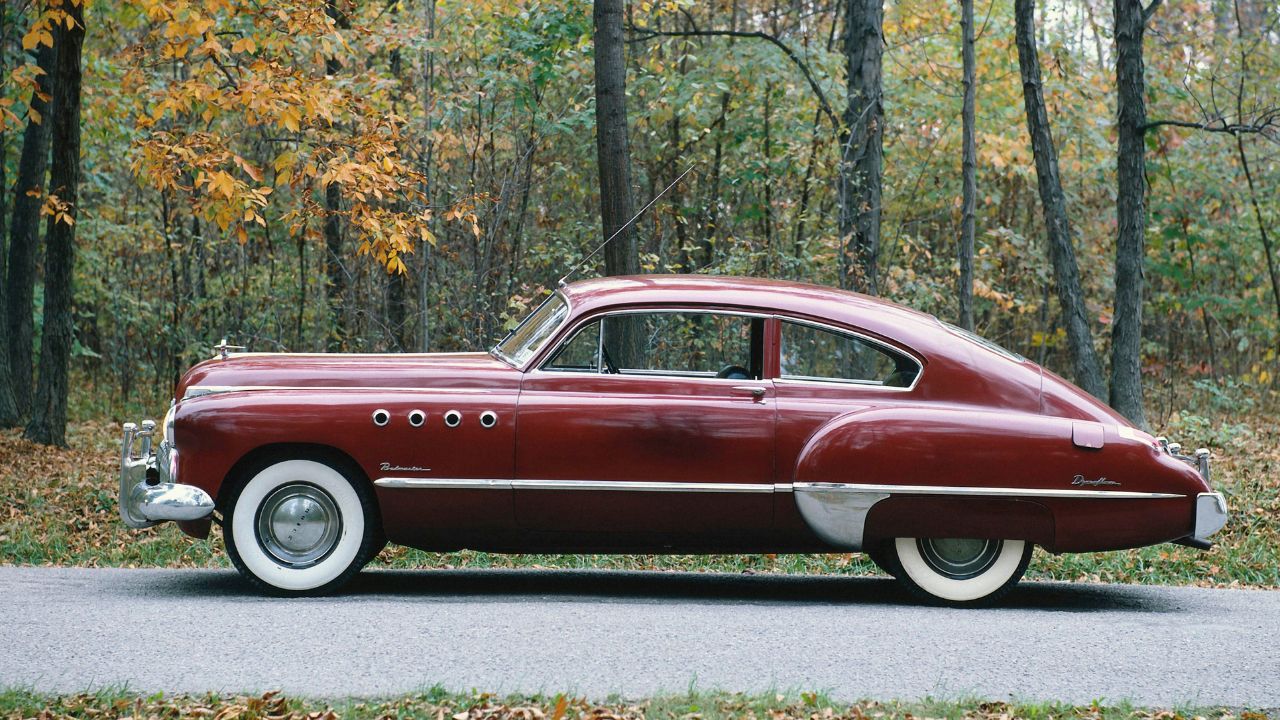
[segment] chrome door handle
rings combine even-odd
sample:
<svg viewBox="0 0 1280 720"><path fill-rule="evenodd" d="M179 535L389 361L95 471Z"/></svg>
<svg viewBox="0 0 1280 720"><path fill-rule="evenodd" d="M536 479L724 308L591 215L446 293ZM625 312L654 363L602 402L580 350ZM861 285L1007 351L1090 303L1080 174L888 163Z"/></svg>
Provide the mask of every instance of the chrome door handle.
<svg viewBox="0 0 1280 720"><path fill-rule="evenodd" d="M766 391L764 387L756 386L735 386L731 389L736 392L747 393L751 395L754 400L758 401L764 398Z"/></svg>

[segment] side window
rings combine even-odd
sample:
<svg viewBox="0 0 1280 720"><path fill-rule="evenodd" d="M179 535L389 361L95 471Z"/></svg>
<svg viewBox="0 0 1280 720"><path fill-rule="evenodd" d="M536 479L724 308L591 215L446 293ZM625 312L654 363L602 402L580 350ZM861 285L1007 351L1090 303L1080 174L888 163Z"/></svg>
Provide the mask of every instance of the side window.
<svg viewBox="0 0 1280 720"><path fill-rule="evenodd" d="M555 353L542 369L559 372L599 373L600 321L595 321L583 327Z"/></svg>
<svg viewBox="0 0 1280 720"><path fill-rule="evenodd" d="M780 376L789 379L818 379L909 388L919 371L919 365L911 358L859 337L793 322L782 321L781 337Z"/></svg>
<svg viewBox="0 0 1280 720"><path fill-rule="evenodd" d="M603 321L603 358L606 373L643 374L748 379L761 377L761 339L763 335L763 319L725 314L689 312L654 312L650 313L625 313L607 316Z"/></svg>

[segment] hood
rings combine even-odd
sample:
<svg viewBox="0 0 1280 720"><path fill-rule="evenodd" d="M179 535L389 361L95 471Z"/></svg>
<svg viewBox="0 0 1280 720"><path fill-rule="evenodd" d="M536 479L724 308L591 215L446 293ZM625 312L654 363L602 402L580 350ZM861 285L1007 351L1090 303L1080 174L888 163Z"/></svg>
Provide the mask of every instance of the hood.
<svg viewBox="0 0 1280 720"><path fill-rule="evenodd" d="M190 369L178 384L177 397L182 398L205 389L246 388L327 388L331 387L406 388L450 388L505 387L518 384L520 375L517 370L486 353L384 354L338 354L245 353L204 361Z"/></svg>

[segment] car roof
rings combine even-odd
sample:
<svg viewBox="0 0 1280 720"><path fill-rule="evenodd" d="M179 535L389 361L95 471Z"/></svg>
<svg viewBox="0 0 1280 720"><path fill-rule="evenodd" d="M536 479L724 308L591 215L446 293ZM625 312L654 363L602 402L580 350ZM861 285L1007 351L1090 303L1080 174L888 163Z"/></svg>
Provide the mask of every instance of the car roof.
<svg viewBox="0 0 1280 720"><path fill-rule="evenodd" d="M581 280L561 287L561 291L568 300L575 316L601 308L631 305L702 305L760 310L829 321L868 331L913 347L935 345L939 334L946 332L933 316L878 298L826 286L788 281L746 277L681 274L620 276Z"/></svg>

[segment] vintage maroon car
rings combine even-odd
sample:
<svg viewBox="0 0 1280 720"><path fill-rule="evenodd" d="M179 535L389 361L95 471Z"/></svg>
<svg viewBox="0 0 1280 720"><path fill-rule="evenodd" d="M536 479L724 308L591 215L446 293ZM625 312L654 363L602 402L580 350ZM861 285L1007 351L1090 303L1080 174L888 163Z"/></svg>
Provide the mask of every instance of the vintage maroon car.
<svg viewBox="0 0 1280 720"><path fill-rule="evenodd" d="M728 277L640 276L581 281L560 287L489 353L361 355L234 353L227 347L184 375L156 442L154 422L124 426L119 510L130 527L175 519L190 536L205 537L218 521L234 566L254 585L277 594L330 592L351 578L389 541L428 550L474 549L497 552L686 553L795 553L863 551L917 594L955 604L992 600L1020 580L1035 544L1055 553L1122 549L1172 541L1203 548L1227 520L1224 498L1210 488L1208 451L1185 457L1178 446L1150 436L1065 380L973 334L889 302L818 286Z"/></svg>

